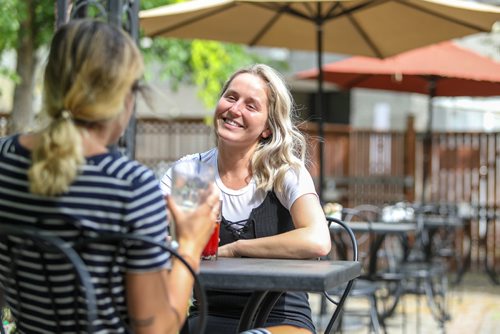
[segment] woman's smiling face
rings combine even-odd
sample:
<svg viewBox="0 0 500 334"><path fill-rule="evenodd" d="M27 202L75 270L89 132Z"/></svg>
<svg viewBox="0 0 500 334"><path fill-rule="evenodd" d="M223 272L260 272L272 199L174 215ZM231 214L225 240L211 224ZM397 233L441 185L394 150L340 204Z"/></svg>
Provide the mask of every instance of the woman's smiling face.
<svg viewBox="0 0 500 334"><path fill-rule="evenodd" d="M267 124L268 116L268 89L264 80L258 76L248 73L241 73L235 77L230 83L222 96L219 100L215 112L215 125L219 141L233 145L240 145L247 146L256 145L262 138L266 138L271 134Z"/></svg>

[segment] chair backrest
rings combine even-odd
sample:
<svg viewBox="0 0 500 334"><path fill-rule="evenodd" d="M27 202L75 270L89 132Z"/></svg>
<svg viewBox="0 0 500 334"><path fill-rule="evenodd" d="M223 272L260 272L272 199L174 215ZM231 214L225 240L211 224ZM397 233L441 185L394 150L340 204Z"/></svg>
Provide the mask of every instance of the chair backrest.
<svg viewBox="0 0 500 334"><path fill-rule="evenodd" d="M347 235L350 241L351 245L351 261L358 261L358 246L356 238L353 232L349 226L344 222L336 218L332 217L326 217L332 238L332 241L335 242L336 240L335 236L338 234L338 230L332 228L332 224L338 225ZM351 290L354 283L355 279L349 281L345 287L343 292L340 297L338 301L334 300L326 291L322 294L332 303L336 305L335 310L326 328L325 329L324 333L329 333L336 327L334 327L341 313L343 305ZM345 255L346 257L349 251L345 250ZM340 243L337 245L340 246ZM345 258L346 261L348 258Z"/></svg>
<svg viewBox="0 0 500 334"><path fill-rule="evenodd" d="M62 332L70 326L73 330L77 327L78 333L94 333L94 324L96 317L96 303L95 292L90 275L84 263L77 253L63 240L49 232L30 227L0 223L0 284L5 295L4 299L11 311L17 327L25 332L32 332L34 328L54 333Z"/></svg>
<svg viewBox="0 0 500 334"><path fill-rule="evenodd" d="M348 225L354 224L357 222L362 222L367 224L368 228L368 233L355 234L357 238L358 245L359 259L362 262L364 270L366 271L369 264L370 253L372 241L372 236L369 232L371 231L373 222L377 220L380 216L380 209L375 206L366 204L362 204L353 208L342 208L342 218L344 222Z"/></svg>
<svg viewBox="0 0 500 334"><path fill-rule="evenodd" d="M123 254L126 244L131 242L135 243L139 243L143 246L149 246L158 247L167 253L169 253L174 257L182 262L190 272L194 279L194 294L196 298L199 313L198 317L198 321L196 325L192 330L190 327L190 333L204 333L207 319L208 309L205 290L200 280L198 275L185 259L180 255L172 245L166 242L159 242L149 237L135 234L117 233L110 233L106 234L102 234L96 237L84 239L74 247L80 249L84 247L88 247L93 244L101 245L110 243L116 246L115 254L111 266L110 275L114 275L120 270L120 266L118 262L121 254ZM121 318L122 326L130 332L127 323ZM107 280L111 283L112 279ZM112 302L116 304L115 300Z"/></svg>
<svg viewBox="0 0 500 334"><path fill-rule="evenodd" d="M352 221L363 221L370 222L381 221L382 209L377 206L369 204L362 204L351 208L343 208L342 215L345 222L348 223Z"/></svg>
<svg viewBox="0 0 500 334"><path fill-rule="evenodd" d="M85 247L113 245L114 252L108 272L109 291L113 291L113 284L117 275L126 275L120 270L126 243L131 242L161 248L164 252L169 253L183 263L194 277L194 292L199 303L200 317L193 333L203 333L206 325L207 306L205 293L197 274L185 259L166 242L158 242L149 237L139 235L118 233L102 234L93 238L84 238L72 245L50 232L31 227L23 227L7 224L0 224L0 286L5 293L5 300L12 313L18 327L30 333L30 326L37 326L53 333L59 333L71 326L71 332L84 333L95 333L95 324L98 318L98 310L95 289L86 263L79 255ZM120 319L122 327L130 332L126 321ZM112 294L114 308L119 309L118 303L115 299L116 295ZM43 324L33 321L33 317L44 319Z"/></svg>
<svg viewBox="0 0 500 334"><path fill-rule="evenodd" d="M401 245L401 241L390 238L384 238L383 244L373 245L381 240L372 233L374 223L382 221L382 209L376 206L368 204L363 204L352 208L343 208L342 215L345 222L350 226L354 224L362 222L367 224L367 230L357 235L360 260L362 263L365 274L365 278L375 278L377 270L382 270L395 271L397 266L401 262L404 251ZM375 248L378 254L373 254Z"/></svg>

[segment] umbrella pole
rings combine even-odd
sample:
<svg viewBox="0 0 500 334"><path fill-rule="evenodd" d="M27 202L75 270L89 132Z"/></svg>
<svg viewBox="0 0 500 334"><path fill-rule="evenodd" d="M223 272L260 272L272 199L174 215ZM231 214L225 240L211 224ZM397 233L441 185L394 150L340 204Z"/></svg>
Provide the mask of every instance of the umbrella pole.
<svg viewBox="0 0 500 334"><path fill-rule="evenodd" d="M426 193L432 189L428 184L431 171L432 163L432 154L431 150L432 146L433 108L433 102L436 92L436 77L430 77L428 84L429 99L428 102L428 113L427 126L423 142L424 146L424 158L423 175L422 192L421 201L423 206L426 201ZM428 195L429 199L430 199L430 194Z"/></svg>
<svg viewBox="0 0 500 334"><path fill-rule="evenodd" d="M318 21L316 25L317 33L317 65L319 70L318 77L318 90L316 98L316 114L318 118L318 125L319 147L319 191L318 193L321 204L324 199L324 187L325 183L324 178L324 144L325 140L324 135L323 112L323 70L322 65L323 61L322 57L323 49L323 33L322 24Z"/></svg>

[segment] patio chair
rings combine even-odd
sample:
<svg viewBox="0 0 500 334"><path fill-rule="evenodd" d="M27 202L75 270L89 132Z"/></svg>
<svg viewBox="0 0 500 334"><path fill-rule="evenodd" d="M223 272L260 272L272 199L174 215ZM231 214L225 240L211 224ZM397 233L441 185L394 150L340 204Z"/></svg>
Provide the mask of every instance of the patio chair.
<svg viewBox="0 0 500 334"><path fill-rule="evenodd" d="M424 225L425 216L431 212L435 212L435 207L426 206L417 208L416 213L417 232L414 244L410 249L405 261L401 265L399 271L403 276L403 294L415 294L417 297L417 332L420 332L421 318L421 305L420 297L425 296L429 309L443 332L445 331L445 324L450 318L448 311L447 299L448 279L448 266L446 256L439 256L439 252L436 253L437 256L433 256L431 251L432 241L428 231Z"/></svg>
<svg viewBox="0 0 500 334"><path fill-rule="evenodd" d="M324 298L336 306L334 311L325 329L324 333L328 334L333 330L335 331L339 324L345 302L351 291L355 283L355 279L349 281L346 285L340 287L334 291L327 291L323 292ZM344 248L346 257L344 258L347 259L347 253L351 253L351 261L358 261L358 246L356 238L353 232L346 223L336 218L330 217L326 217L330 229L333 224L339 225L347 235L350 242L350 251ZM342 243L343 247L346 245Z"/></svg>
<svg viewBox="0 0 500 334"><path fill-rule="evenodd" d="M449 318L447 311L446 295L447 287L447 267L446 262L436 258L430 259L429 235L424 226L422 213L428 209L423 210L422 207L415 212L414 207L407 203L398 203L397 208L401 213L401 209L411 209L413 213L411 219L406 216L396 220L389 220L393 224L400 222L411 222L416 224L415 237L411 241L409 236L405 234L400 235L396 240L399 244L399 251L393 252L395 266L389 265L387 269L376 273L375 278L378 282L384 282L383 289L377 294L382 305L380 314L383 320L392 315L403 298L404 294L413 294L417 296L416 331L420 332L421 306L421 296L425 296L430 310L444 332L444 324ZM403 325L406 316L405 307L403 302Z"/></svg>
<svg viewBox="0 0 500 334"><path fill-rule="evenodd" d="M362 263L364 269L361 275L353 284L350 295L353 298L366 300L368 303L368 310L359 307L353 308L345 308L343 315L348 315L357 318L369 317L368 329L375 333L386 332L383 320L379 313L377 303L377 298L378 284L370 275L368 269L369 263L368 259L370 258L369 254L372 237L370 233L365 233L357 237L359 253L359 258ZM366 205L355 209L350 209L346 208L342 209L342 214L344 222L349 225L354 220L359 220L371 224L372 213L377 214L375 208ZM347 253L344 248L346 243L341 236L337 235L336 230L331 230L331 236L333 244L341 259L346 259ZM338 294L338 290L329 292L333 294Z"/></svg>
<svg viewBox="0 0 500 334"><path fill-rule="evenodd" d="M125 244L133 242L159 247L181 261L188 269L194 277L194 292L199 303L200 316L193 333L203 333L206 325L207 304L204 289L197 274L187 262L167 242L158 242L151 238L141 235L117 233L104 234L91 238L82 238L73 245L55 236L51 232L35 228L6 224L0 224L0 240L6 247L0 255L0 282L5 291L5 298L12 312L17 323L23 323L24 319L23 309L28 308L33 302L33 298L25 298L41 291L49 295L50 301L45 307L46 311L45 319L54 323L52 332L56 333L63 332L63 322L68 320L68 314L74 318L77 324L83 324L77 333L93 333L97 315L97 308L95 290L86 266L92 259L83 260L78 254L93 247L99 251L106 248L112 250L111 268L108 272L108 279L109 289L112 290L116 275L120 275L120 265L124 260ZM75 288L75 295L70 304L61 305L57 283L60 275L64 275L65 286L69 278L73 281ZM25 266L24 258L39 258L40 266L36 273L44 278L36 282L30 281L29 276L33 269ZM125 320L120 319L121 325L127 332L131 332ZM112 304L119 305L113 297ZM0 333L4 334L2 325Z"/></svg>
<svg viewBox="0 0 500 334"><path fill-rule="evenodd" d="M70 247L66 242L49 232L34 228L2 223L0 227L0 282L3 288L4 298L14 317L18 328L21 327L24 331L31 332L29 325L30 320L23 310L30 309L30 313L38 313L40 317L44 318L51 328L52 332L59 333L64 331L64 322L73 321L79 326L78 333L93 333L97 310L95 294L90 275L84 263L75 250ZM74 286L74 298L61 298L61 278L67 286L68 279ZM4 334L4 328L0 325L0 332Z"/></svg>
<svg viewBox="0 0 500 334"><path fill-rule="evenodd" d="M368 232L363 234L358 238L358 242L360 249L360 257L364 262L365 274L360 277L360 280L364 280L376 285L376 302L378 318L385 332L385 320L393 315L398 305L402 292L402 282L403 276L399 271L401 262L405 256L406 252L404 245L406 241L402 234L390 234L386 233L381 237L372 235L371 231L373 222L382 222L383 210L377 206L369 204L362 204L351 208L346 208L343 210L344 220L350 224L354 224L359 221L368 223Z"/></svg>
<svg viewBox="0 0 500 334"><path fill-rule="evenodd" d="M96 237L83 239L74 247L80 249L94 245L112 244L116 248L112 263L112 270L109 271L110 279L108 280L111 286L112 282L111 277L115 275L120 269L120 261L124 261L123 255L126 243L139 243L145 245L159 247L165 252L169 253L174 257L182 262L190 272L194 279L194 286L193 293L196 298L199 311L198 321L190 333L196 333L203 334L205 330L208 311L206 295L204 288L197 274L189 264L171 245L166 242L158 242L151 238L135 234L117 233L111 233L107 234L102 234ZM187 333L188 327L187 319L180 333ZM127 329L127 332L131 332L126 322L121 318L122 326ZM117 303L114 299L112 303Z"/></svg>

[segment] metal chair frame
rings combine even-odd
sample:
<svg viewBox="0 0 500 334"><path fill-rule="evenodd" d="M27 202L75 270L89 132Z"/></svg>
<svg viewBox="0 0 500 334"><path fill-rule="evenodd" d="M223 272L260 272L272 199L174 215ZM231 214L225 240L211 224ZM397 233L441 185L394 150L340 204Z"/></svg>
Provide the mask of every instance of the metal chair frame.
<svg viewBox="0 0 500 334"><path fill-rule="evenodd" d="M6 243L11 243L7 238L11 236L21 237L29 242L22 245L16 244L14 248L35 246L39 249L42 259L47 252L61 254L71 263L77 277L75 284L75 288L82 292L86 302L85 306L86 310L87 324L86 328L81 331L83 333L92 333L95 331L93 325L97 318L97 305L94 287L91 282L91 277L84 262L77 252L90 244L113 243L117 245L116 251L111 265L114 267L117 265L116 260L124 242L133 241L151 245L158 247L169 253L183 263L194 278L194 290L199 304L200 316L196 327L194 333L204 333L206 324L207 310L207 305L205 291L203 286L197 274L185 259L170 245L166 243L158 242L150 237L132 234L116 233L104 234L94 238L83 238L72 246L67 242L56 236L51 232L32 227L21 226L10 224L0 224L0 236L6 239ZM16 272L16 256L14 255L12 259L7 277L15 277ZM130 333L128 325L121 318L122 326ZM22 311L18 310L19 317L15 321L22 321ZM10 283L8 278L3 284L7 288ZM2 326L0 326L0 333L5 334ZM13 279L15 285L19 284L19 280ZM60 310L54 309L56 316ZM45 271L47 266L42 262ZM110 270L110 275L115 271ZM9 253L13 249L9 248ZM15 287L16 291L20 290Z"/></svg>
<svg viewBox="0 0 500 334"><path fill-rule="evenodd" d="M351 291L353 285L356 279L351 279L347 284L345 288L338 301L336 300L326 291L322 292L325 298L336 306L335 310L324 332L324 333L328 334L334 329L338 319L339 319L345 302L347 298ZM336 218L331 217L327 217L328 227L330 227L332 223L336 224L342 227L347 233L351 242L352 250L352 260L358 262L358 246L356 238L353 232L347 224L340 220Z"/></svg>
<svg viewBox="0 0 500 334"><path fill-rule="evenodd" d="M20 251L27 249L34 250L39 253L43 272L46 277L50 276L47 261L47 255L52 254L58 254L63 256L71 265L76 276L75 281L75 291L79 291L86 300L85 306L86 310L87 325L82 329L81 333L90 333L94 332L94 323L97 317L97 306L94 288L92 284L90 275L86 268L85 264L75 250L66 242L49 231L44 231L37 228L2 223L0 226L0 234L5 240L8 247L7 252L11 260L8 268L1 268L6 279L2 282L6 299L12 297L16 297L18 318L16 319L17 323L22 321L22 310L24 302L20 296L20 290L19 286L21 279L17 277L18 271L18 260ZM54 295L53 287L49 279L47 279L49 294ZM61 310L56 309L54 301L53 309L55 316L56 322ZM16 292L16 296L10 296L8 291L11 284ZM14 242L8 238L13 236L22 238L23 242ZM78 312L75 312L76 319L76 323L79 324ZM4 328L0 325L0 332L4 334ZM79 309L78 308L75 297L75 310Z"/></svg>
<svg viewBox="0 0 500 334"><path fill-rule="evenodd" d="M358 278L351 290L351 297L357 297L366 298L370 304L369 315L370 322L369 324L371 329L376 333L380 333L382 328L384 332L386 332L383 320L379 313L377 304L377 297L378 285L373 277L367 276L365 272ZM348 224L353 218L360 218L367 221L369 224L373 221L369 217L365 217L360 210L347 208L343 208L342 212L344 223ZM364 243L371 244L371 234L367 233L362 236L361 239L357 239L358 247L360 247L360 242ZM341 248L345 246L343 239L340 242L336 243L337 249L340 247L340 256L346 259L347 252ZM360 312L354 312L353 310L349 310L349 314L357 314ZM332 234L332 240L334 243L336 239ZM364 254L367 260L370 257L366 254Z"/></svg>
<svg viewBox="0 0 500 334"><path fill-rule="evenodd" d="M99 243L114 242L119 243L118 247L125 242L130 241L134 241L158 247L169 253L184 264L194 278L194 293L196 296L199 312L199 318L193 333L203 334L205 330L208 311L207 301L204 287L201 282L198 275L185 259L169 244L159 242L149 237L134 234L116 233L111 233L107 234L104 234L94 238L83 239L76 247L81 247L88 246L89 243ZM116 252L112 266L114 267L117 265L116 260L121 248L117 247ZM128 329L128 325L122 320L123 326ZM109 273L113 273L112 269Z"/></svg>

